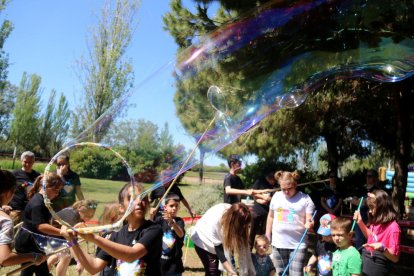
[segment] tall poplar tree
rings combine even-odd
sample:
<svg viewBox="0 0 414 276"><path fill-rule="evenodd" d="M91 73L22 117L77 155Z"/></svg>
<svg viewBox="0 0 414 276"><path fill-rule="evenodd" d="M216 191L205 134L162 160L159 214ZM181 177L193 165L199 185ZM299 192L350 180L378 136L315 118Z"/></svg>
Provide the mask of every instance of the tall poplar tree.
<svg viewBox="0 0 414 276"><path fill-rule="evenodd" d="M79 75L83 88L83 100L81 105L77 108L74 121L74 126L77 129L72 130L75 136L89 127L109 109L112 105L132 88L133 84L133 69L131 64L125 57L126 52L132 37L132 34L135 27L136 14L139 0L121 0L111 1L107 0L102 9L98 25L91 31L89 46L89 55L80 59L78 63L79 67ZM111 114L99 124L99 128L91 127L91 132L87 134L87 138L91 139L97 143L101 140L116 117L121 113L118 111Z"/></svg>

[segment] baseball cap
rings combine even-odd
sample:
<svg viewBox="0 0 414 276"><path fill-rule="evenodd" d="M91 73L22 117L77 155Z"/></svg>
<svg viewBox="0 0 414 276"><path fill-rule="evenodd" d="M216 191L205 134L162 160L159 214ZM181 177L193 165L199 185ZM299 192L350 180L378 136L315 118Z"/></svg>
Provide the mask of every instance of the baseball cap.
<svg viewBox="0 0 414 276"><path fill-rule="evenodd" d="M337 217L332 214L324 214L320 219L320 226L317 232L319 234L323 236L327 236L331 235L330 225L332 221L333 220Z"/></svg>

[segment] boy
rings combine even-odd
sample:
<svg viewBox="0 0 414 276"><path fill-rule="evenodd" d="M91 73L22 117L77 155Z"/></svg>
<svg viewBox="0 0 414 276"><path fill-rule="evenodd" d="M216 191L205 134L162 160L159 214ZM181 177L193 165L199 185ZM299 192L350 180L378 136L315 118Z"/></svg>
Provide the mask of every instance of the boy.
<svg viewBox="0 0 414 276"><path fill-rule="evenodd" d="M239 156L235 155L230 155L227 160L230 169L229 173L225 176L224 181L224 203L234 204L235 203L241 202L241 196L244 195L248 196L252 196L252 190L244 190L244 185L241 179L238 175L242 168L241 164L241 160Z"/></svg>
<svg viewBox="0 0 414 276"><path fill-rule="evenodd" d="M332 276L332 259L333 253L336 249L336 246L333 242L331 235L331 223L336 217L331 214L324 214L320 219L320 226L317 232L322 237L317 242L315 248L315 252L309 260L307 266L304 268L305 274L310 272L311 268L317 263L317 275L321 275Z"/></svg>
<svg viewBox="0 0 414 276"><path fill-rule="evenodd" d="M362 262L361 257L359 253L356 248L351 245L352 234L351 231L352 226L352 221L346 218L338 217L332 221L331 226L331 235L334 242L338 248L333 254L333 263L332 268L333 276L343 276L352 275L354 276L361 275L362 267Z"/></svg>

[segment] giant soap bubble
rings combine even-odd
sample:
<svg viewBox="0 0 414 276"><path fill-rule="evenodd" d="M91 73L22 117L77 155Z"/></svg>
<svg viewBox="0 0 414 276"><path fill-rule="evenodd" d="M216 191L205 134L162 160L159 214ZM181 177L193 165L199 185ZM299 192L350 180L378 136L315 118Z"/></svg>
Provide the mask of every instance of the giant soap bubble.
<svg viewBox="0 0 414 276"><path fill-rule="evenodd" d="M175 62L169 62L136 85L134 90L115 103L99 118L79 135L74 142L82 142L95 133L99 133L111 118L127 109L129 118L150 120L161 126L166 122L170 122L170 133L187 137L193 143L179 147L167 158L169 174L158 177L152 189L184 172L198 163L194 156L188 156L192 146L200 148L208 155L214 155L275 111L285 108L293 108L302 104L312 91L329 82L339 79L361 78L381 82L397 82L412 76L414 65L414 43L412 25L413 5L403 1L371 1L367 0L353 1L318 0L312 1L284 1L274 0L260 6L243 16L225 24L208 35L200 39L178 55ZM167 104L173 105L175 113L167 112Z"/></svg>

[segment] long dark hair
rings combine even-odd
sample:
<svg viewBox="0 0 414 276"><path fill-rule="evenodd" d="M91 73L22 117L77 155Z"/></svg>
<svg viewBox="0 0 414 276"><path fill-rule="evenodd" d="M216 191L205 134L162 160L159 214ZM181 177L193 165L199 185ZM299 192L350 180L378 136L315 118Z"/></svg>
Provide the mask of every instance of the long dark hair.
<svg viewBox="0 0 414 276"><path fill-rule="evenodd" d="M375 209L374 215L370 211L368 217L369 223L374 224L382 224L390 222L397 219L397 213L393 206L392 202L389 195L383 190L378 189L368 194L367 201L368 206L370 210Z"/></svg>
<svg viewBox="0 0 414 276"><path fill-rule="evenodd" d="M17 186L16 179L14 175L10 172L6 170L0 170L0 195L7 192L11 190L15 190Z"/></svg>

